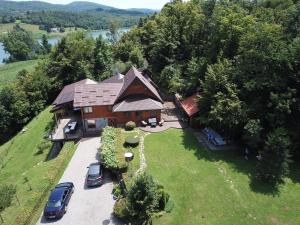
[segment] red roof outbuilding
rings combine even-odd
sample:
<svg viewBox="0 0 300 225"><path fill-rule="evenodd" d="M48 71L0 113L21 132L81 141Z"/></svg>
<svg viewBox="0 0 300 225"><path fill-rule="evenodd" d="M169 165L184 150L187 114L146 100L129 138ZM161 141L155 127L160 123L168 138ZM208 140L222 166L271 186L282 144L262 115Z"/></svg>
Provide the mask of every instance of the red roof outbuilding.
<svg viewBox="0 0 300 225"><path fill-rule="evenodd" d="M183 109L189 117L190 117L199 112L198 104L197 100L198 96L199 95L195 94L191 96L182 101L180 101L180 103Z"/></svg>

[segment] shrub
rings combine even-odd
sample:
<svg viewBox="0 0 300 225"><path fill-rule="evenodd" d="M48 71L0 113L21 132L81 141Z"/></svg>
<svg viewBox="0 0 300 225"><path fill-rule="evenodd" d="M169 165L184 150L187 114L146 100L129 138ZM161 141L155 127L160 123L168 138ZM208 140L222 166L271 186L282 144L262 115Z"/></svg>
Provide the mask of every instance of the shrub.
<svg viewBox="0 0 300 225"><path fill-rule="evenodd" d="M159 204L158 209L161 210L165 210L166 206L169 201L170 196L169 195L164 189L165 188L161 185L158 185L158 192Z"/></svg>
<svg viewBox="0 0 300 225"><path fill-rule="evenodd" d="M139 143L139 139L140 141L139 137L130 136L126 138L125 141L125 146L129 146L134 147L138 145Z"/></svg>
<svg viewBox="0 0 300 225"><path fill-rule="evenodd" d="M4 185L0 187L0 213L6 209L4 208L6 208L10 206L14 195L15 195L16 191L16 187L12 185Z"/></svg>
<svg viewBox="0 0 300 225"><path fill-rule="evenodd" d="M125 198L121 198L117 200L114 206L114 207L113 211L115 216L118 218L123 220L124 221L128 221L130 220L130 216L127 205L128 205L127 203L127 199Z"/></svg>
<svg viewBox="0 0 300 225"><path fill-rule="evenodd" d="M138 224L142 224L147 221L151 220L151 214L159 211L159 202L161 197L161 193L159 189L160 186L153 180L153 177L143 172L137 175L133 181L132 185L129 189L127 197L128 203L128 208L133 221L137 222Z"/></svg>
<svg viewBox="0 0 300 225"><path fill-rule="evenodd" d="M136 122L130 121L126 123L125 126L125 130L130 131L134 130L135 127L136 129L136 124L134 123Z"/></svg>
<svg viewBox="0 0 300 225"><path fill-rule="evenodd" d="M119 199L121 196L122 198L122 190L120 186L119 185L115 185L113 188L113 191L112 192L114 196L114 198Z"/></svg>
<svg viewBox="0 0 300 225"><path fill-rule="evenodd" d="M115 129L112 127L107 127L103 129L102 138L101 157L101 159L103 164L105 168L112 169L118 169L118 162L116 158L116 151L115 140L116 136Z"/></svg>

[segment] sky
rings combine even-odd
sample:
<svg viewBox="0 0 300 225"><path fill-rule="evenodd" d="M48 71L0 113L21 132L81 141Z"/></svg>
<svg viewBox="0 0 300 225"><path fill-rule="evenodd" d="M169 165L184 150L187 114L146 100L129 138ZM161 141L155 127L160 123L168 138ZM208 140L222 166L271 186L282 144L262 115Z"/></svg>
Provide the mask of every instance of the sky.
<svg viewBox="0 0 300 225"><path fill-rule="evenodd" d="M101 4L118 8L126 9L127 8L142 8L157 9L161 9L164 5L166 3L170 1L171 0L80 0L82 1L86 1L95 2ZM42 1L47 2L55 4L66 4L77 0L39 0ZM16 0L19 1L21 0Z"/></svg>

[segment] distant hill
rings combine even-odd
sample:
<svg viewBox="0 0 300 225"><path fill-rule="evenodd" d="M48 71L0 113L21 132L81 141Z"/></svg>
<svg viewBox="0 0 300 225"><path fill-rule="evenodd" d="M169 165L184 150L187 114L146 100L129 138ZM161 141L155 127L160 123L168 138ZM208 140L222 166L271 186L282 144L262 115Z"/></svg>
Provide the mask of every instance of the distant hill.
<svg viewBox="0 0 300 225"><path fill-rule="evenodd" d="M54 4L38 1L17 1L19 2L14 1L0 0L0 11L4 12L5 11L11 11L9 12L15 11L19 12L32 11L61 11L78 12L96 10L112 11L116 10L121 13L124 14L132 11L147 14L151 14L157 11L158 10L146 9L141 9L137 8L131 9L119 9L112 7L96 3L85 1L78 1L63 5L64 4Z"/></svg>
<svg viewBox="0 0 300 225"><path fill-rule="evenodd" d="M143 13L148 14L153 14L157 12L160 12L160 10L151 9L143 8L132 8L128 9L125 10L129 11L134 11Z"/></svg>

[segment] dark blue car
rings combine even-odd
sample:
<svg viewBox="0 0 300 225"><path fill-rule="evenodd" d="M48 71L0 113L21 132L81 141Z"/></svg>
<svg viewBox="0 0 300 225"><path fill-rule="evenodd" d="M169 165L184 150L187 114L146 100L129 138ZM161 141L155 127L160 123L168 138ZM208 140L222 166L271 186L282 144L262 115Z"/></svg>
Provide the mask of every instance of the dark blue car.
<svg viewBox="0 0 300 225"><path fill-rule="evenodd" d="M52 190L47 203L44 209L44 217L47 219L53 219L60 218L66 213L68 204L72 194L74 191L74 187L73 183L69 182L64 182L66 183L61 183L59 184Z"/></svg>

